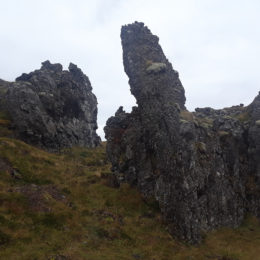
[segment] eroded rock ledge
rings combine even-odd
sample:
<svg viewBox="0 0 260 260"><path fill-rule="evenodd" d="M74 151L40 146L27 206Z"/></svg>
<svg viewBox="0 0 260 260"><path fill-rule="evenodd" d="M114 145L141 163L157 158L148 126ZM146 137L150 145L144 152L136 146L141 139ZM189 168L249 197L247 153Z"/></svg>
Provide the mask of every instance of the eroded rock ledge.
<svg viewBox="0 0 260 260"><path fill-rule="evenodd" d="M133 108L132 113L125 113L121 106L113 117L109 118L105 129L107 141L107 154L112 164L112 168L121 183L125 181L137 186L144 196L156 198L171 234L192 243L199 242L205 232L218 227L225 226L235 227L241 224L247 212L260 217L260 94L247 108L241 105L219 110L215 110L211 108L201 108L192 113L185 109L185 94L177 73L166 58L158 42L158 38L142 23L135 23L122 27L121 33L124 67L129 79L131 90L137 101L138 106Z"/></svg>
<svg viewBox="0 0 260 260"><path fill-rule="evenodd" d="M97 101L95 96L92 92L91 84L87 76L75 65L71 63L68 71L64 70L61 64L52 64L48 61L44 61L40 69L28 74L23 74L17 78L15 82L8 82L0 81L1 88L5 90L1 95L2 107L10 114L12 121L12 127L17 137L28 143L45 148L51 151L57 151L63 148L74 146L81 146L94 147L100 144L100 137L96 134L97 124Z"/></svg>

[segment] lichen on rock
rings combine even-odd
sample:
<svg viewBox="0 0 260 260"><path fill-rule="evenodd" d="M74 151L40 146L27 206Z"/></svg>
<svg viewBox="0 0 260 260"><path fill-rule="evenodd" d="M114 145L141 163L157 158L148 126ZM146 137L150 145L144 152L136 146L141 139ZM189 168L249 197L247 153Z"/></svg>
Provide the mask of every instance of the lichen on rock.
<svg viewBox="0 0 260 260"><path fill-rule="evenodd" d="M162 63L153 63L145 70L149 73L153 73L156 74L161 72L165 72L166 68L166 64Z"/></svg>

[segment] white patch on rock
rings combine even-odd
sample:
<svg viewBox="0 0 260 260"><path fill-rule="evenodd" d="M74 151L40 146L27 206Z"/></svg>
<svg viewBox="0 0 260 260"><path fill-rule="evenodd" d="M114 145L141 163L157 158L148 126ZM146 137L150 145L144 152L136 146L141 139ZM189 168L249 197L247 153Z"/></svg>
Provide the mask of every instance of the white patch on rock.
<svg viewBox="0 0 260 260"><path fill-rule="evenodd" d="M149 73L156 73L154 74L158 73L163 72L166 70L166 64L164 63L153 63L145 70Z"/></svg>

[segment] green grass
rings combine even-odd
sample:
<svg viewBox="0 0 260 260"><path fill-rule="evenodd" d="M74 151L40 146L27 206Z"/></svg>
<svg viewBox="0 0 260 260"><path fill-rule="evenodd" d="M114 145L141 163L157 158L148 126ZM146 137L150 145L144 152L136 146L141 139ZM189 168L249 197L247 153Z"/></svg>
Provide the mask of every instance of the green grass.
<svg viewBox="0 0 260 260"><path fill-rule="evenodd" d="M8 114L6 112L0 111L0 136L4 136L9 137L12 135L12 131L9 129L11 124L10 118Z"/></svg>
<svg viewBox="0 0 260 260"><path fill-rule="evenodd" d="M142 259L152 260L199 259L220 259L224 260L247 259L259 259L260 251L260 228L259 221L250 215L241 227L236 229L223 228L208 234L203 243L198 246L190 246L173 239L166 230L166 226L163 224L157 203L153 201L145 201L136 189L125 184L118 188L114 188L109 185L109 178L111 177L110 166L107 161L105 153L105 144L95 149L76 148L64 150L61 154L51 154L16 140L4 137L0 139L0 156L3 166L0 170L0 259L55 259L55 256L62 255L72 259L110 260L123 259L127 260ZM15 178L12 174L14 168L20 178Z"/></svg>

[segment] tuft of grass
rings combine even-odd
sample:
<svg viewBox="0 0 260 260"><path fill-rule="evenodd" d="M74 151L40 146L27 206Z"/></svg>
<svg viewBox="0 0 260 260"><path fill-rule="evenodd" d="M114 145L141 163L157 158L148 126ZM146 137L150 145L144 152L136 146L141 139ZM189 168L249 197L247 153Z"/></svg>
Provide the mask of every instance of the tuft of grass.
<svg viewBox="0 0 260 260"><path fill-rule="evenodd" d="M48 228L52 228L56 229L61 230L66 222L66 216L62 214L49 213L43 214L37 214L33 213L35 214L31 214L31 218L35 226L42 225Z"/></svg>
<svg viewBox="0 0 260 260"><path fill-rule="evenodd" d="M11 240L11 237L7 234L0 230L0 246L3 246L9 244Z"/></svg>
<svg viewBox="0 0 260 260"><path fill-rule="evenodd" d="M187 121L193 121L194 119L193 113L188 111L189 110L181 110L180 115L181 119L183 119Z"/></svg>
<svg viewBox="0 0 260 260"><path fill-rule="evenodd" d="M250 119L250 114L246 111L247 112L243 112L237 115L236 117L239 121L244 122L251 120Z"/></svg>
<svg viewBox="0 0 260 260"><path fill-rule="evenodd" d="M10 130L11 122L10 116L4 111L0 110L0 136L4 136L8 137L12 136L12 131ZM1 100L0 102L0 107L1 105Z"/></svg>

